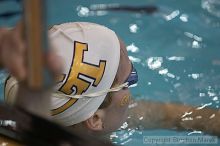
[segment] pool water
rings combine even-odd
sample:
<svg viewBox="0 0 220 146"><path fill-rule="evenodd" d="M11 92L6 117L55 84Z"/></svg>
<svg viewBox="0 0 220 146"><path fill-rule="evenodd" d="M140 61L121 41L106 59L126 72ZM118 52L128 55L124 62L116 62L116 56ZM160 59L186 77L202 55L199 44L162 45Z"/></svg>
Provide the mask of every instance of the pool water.
<svg viewBox="0 0 220 146"><path fill-rule="evenodd" d="M220 1L216 0L161 0L125 0L127 1L107 0L103 1L99 0L88 0L84 1L80 0L48 0L48 20L50 25L66 22L75 21L83 21L92 22L104 25L115 31L126 44L130 59L134 64L137 69L140 79L137 87L131 89L134 98L165 102L172 102L193 105L198 107L203 106L219 109L220 85L220 40ZM188 136L186 135L198 136L205 135L199 131L178 132L169 130L141 130L131 129L127 131L117 131L110 136L114 143L125 145L144 145L143 140L143 136ZM97 8L119 6L133 6L131 7L151 5L158 7L158 11L149 15L143 12L115 11L93 11ZM22 6L12 1L0 5L0 13L9 10L20 10ZM0 25L13 26L19 18L19 15L12 18L0 20ZM3 85L6 74L3 70L0 74L0 94L3 98ZM211 145L220 145L220 138L217 143Z"/></svg>

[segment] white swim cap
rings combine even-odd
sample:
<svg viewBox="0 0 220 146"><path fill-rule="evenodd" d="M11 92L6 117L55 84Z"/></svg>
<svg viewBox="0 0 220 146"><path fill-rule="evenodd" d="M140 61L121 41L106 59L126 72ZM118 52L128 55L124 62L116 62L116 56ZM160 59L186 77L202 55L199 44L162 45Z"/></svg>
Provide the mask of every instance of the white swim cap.
<svg viewBox="0 0 220 146"><path fill-rule="evenodd" d="M64 69L56 84L54 94L52 94L52 105L51 109L52 113L52 118L65 126L70 126L83 121L92 116L97 110L104 100L106 95L105 91L109 90L113 82L116 75L119 64L120 56L120 44L116 34L111 30L103 26L91 23L81 22L76 22L74 23L67 23L53 26L50 30L49 34L53 50L61 57L64 64ZM17 90L17 84L14 78L11 78L6 81L5 92L6 100L11 101L14 97ZM71 97L75 95L93 95L99 92L105 93L103 94L98 94L92 98L65 98L70 95Z"/></svg>

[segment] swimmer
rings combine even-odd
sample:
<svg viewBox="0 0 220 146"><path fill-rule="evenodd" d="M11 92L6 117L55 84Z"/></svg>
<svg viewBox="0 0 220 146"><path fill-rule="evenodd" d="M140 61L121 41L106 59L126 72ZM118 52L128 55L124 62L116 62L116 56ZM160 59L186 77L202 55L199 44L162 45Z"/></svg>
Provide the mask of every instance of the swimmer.
<svg viewBox="0 0 220 146"><path fill-rule="evenodd" d="M57 63L62 65L62 73L57 78L57 82L51 97L52 98L51 115L54 121L76 131L89 134L102 135L109 133L118 129L125 122L129 123L126 128L133 128L141 126L146 129L156 129L189 130L198 130L215 135L220 136L220 111L216 109L206 108L199 109L191 106L172 103L164 103L142 100L134 101L128 88L137 83L138 79L138 74L128 57L125 45L112 30L97 24L81 22L67 23L53 26L49 31L49 38L51 42L51 48L61 60ZM17 33L16 27L9 35L8 29L1 30L0 43L2 38L7 45L0 46L1 61L0 64L11 72L14 77L11 77L6 80L5 88L6 102L13 103L19 85L19 81L23 80L27 77L24 62L25 51L24 42ZM11 36L6 41L4 35ZM13 40L14 44L7 44ZM194 120L183 120L188 118ZM9 61L12 63L7 63Z"/></svg>

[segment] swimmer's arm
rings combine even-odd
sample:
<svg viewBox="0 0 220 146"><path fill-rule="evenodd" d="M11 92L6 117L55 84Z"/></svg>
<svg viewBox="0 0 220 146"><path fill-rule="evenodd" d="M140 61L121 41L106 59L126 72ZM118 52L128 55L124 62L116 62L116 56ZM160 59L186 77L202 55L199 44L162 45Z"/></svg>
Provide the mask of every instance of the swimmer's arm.
<svg viewBox="0 0 220 146"><path fill-rule="evenodd" d="M138 125L142 125L144 129L158 129L156 128L179 130L195 130L202 131L206 133L208 133L219 136L220 138L220 110L213 109L209 108L204 108L199 110L194 107L180 104L168 103L163 103L147 101L139 100L141 101L136 101L130 104L129 113L128 124L130 128L133 127L138 127ZM188 113L188 115L185 114Z"/></svg>

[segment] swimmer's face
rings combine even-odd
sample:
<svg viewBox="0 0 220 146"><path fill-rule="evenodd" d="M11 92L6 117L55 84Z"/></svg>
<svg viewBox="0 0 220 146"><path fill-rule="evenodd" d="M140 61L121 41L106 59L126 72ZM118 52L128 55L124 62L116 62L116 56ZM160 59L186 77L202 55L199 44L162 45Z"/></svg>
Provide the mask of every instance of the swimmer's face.
<svg viewBox="0 0 220 146"><path fill-rule="evenodd" d="M129 105L130 97L130 93L128 88L127 88L119 91L110 93L106 98L110 98L111 99L110 104L105 110L105 116L103 122L104 131L107 132L113 131L118 129L125 121L127 117L128 105ZM127 54L127 51L125 45L121 42L120 61L119 66L115 79L113 87L124 83L130 74L132 69L132 66Z"/></svg>
<svg viewBox="0 0 220 146"><path fill-rule="evenodd" d="M110 100L108 106L105 107L97 110L95 114L87 120L83 122L86 126L86 127L92 131L98 132L101 133L108 133L116 130L125 122L127 115L128 107L130 99L130 93L128 88L126 89L120 89L122 90L116 92L112 92L108 94L105 100ZM112 86L112 87L123 84L127 79L131 72L132 68L131 61L130 63L125 45L121 42L120 43L121 48L120 51L120 60L119 65L114 82Z"/></svg>
<svg viewBox="0 0 220 146"><path fill-rule="evenodd" d="M125 121L127 117L128 105L129 105L130 97L130 93L128 89L126 89L113 93L108 97L106 98L111 98L111 103L105 110L105 116L103 122L103 129L107 134L107 132L111 132L117 130Z"/></svg>

